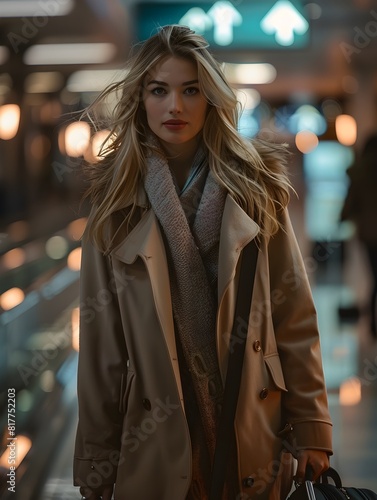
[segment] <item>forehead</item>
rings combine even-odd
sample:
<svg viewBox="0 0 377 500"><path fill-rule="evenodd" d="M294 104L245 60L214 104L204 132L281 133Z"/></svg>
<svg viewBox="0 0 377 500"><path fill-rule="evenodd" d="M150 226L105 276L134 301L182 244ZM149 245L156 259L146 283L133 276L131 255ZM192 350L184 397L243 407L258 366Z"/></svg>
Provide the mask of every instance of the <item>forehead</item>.
<svg viewBox="0 0 377 500"><path fill-rule="evenodd" d="M188 59L172 56L168 57L161 61L153 68L148 72L147 80L153 79L172 84L178 84L185 81L197 79L198 75L198 72L196 63Z"/></svg>

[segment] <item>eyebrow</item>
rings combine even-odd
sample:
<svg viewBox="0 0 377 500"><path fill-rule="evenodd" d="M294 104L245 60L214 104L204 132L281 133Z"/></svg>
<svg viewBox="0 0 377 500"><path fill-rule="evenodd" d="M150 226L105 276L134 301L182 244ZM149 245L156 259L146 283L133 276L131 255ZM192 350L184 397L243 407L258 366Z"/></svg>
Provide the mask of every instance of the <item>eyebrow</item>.
<svg viewBox="0 0 377 500"><path fill-rule="evenodd" d="M169 85L165 82L156 80L152 80L148 82L147 85L148 86L152 84L155 84L163 86L167 86ZM199 82L198 81L197 79L195 80L193 80L185 82L182 83L182 86L186 86L194 84Z"/></svg>

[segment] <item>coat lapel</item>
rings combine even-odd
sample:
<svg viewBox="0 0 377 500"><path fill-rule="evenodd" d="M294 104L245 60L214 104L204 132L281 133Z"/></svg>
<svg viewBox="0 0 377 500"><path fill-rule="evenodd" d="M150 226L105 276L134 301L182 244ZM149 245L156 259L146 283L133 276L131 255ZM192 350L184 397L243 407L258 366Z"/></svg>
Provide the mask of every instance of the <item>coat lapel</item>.
<svg viewBox="0 0 377 500"><path fill-rule="evenodd" d="M225 381L228 361L229 345L230 336L233 324L238 283L237 266L242 250L252 239L256 237L260 230L258 226L234 200L228 193L225 205L222 222L220 238L219 259L218 298L219 303L217 321L217 346L220 371L224 383Z"/></svg>
<svg viewBox="0 0 377 500"><path fill-rule="evenodd" d="M134 228L116 248L112 251L112 255L127 264L132 264L139 256L143 259L148 271L151 283L157 313L166 342L178 385L181 399L183 399L181 389L176 347L175 339L169 276L167 260L161 232L155 214L150 208Z"/></svg>
<svg viewBox="0 0 377 500"><path fill-rule="evenodd" d="M227 286L234 277L236 267L241 251L258 233L260 228L235 201L228 193L225 205L224 210L221 228L219 255L219 271L218 294L219 304Z"/></svg>

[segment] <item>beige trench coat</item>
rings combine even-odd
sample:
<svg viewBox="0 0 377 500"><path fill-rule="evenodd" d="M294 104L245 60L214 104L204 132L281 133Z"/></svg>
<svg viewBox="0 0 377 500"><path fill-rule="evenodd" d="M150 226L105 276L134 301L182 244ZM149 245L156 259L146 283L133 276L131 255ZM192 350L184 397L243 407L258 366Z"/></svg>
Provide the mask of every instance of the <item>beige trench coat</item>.
<svg viewBox="0 0 377 500"><path fill-rule="evenodd" d="M144 214L134 228L126 235L118 227L117 244L106 257L84 241L81 277L81 323L78 385L79 415L74 464L74 484L92 487L115 481L115 500L185 500L190 483L191 469L191 445L185 414L175 341L167 262L161 231L153 211L145 207ZM284 228L268 241L262 240L249 323L239 328L240 339L247 337L243 374L235 423L241 494L237 500L283 498L292 481L292 455L281 452L284 447L293 452L307 448L331 451L331 427L323 375L315 309L303 263L286 211L281 218ZM239 258L242 248L258 234L259 227L228 194L222 220L219 257L217 340L218 357L222 378L226 376L230 332L232 327L239 270ZM139 197L141 207L146 205L146 197L143 191Z"/></svg>

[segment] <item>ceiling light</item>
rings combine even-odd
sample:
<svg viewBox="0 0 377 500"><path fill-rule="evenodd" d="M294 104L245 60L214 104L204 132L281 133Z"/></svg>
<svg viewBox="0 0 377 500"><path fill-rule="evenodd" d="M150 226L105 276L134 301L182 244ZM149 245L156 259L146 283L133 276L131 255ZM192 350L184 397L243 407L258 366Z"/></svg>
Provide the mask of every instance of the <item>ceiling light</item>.
<svg viewBox="0 0 377 500"><path fill-rule="evenodd" d="M81 64L104 63L108 62L112 59L116 52L116 48L114 44L110 43L66 43L64 44L46 44L34 45L25 52L24 58L24 62L29 65L48 65L71 64Z"/></svg>
<svg viewBox="0 0 377 500"><path fill-rule="evenodd" d="M53 1L49 0L39 0L35 1L29 0L1 0L1 17L21 17L50 16L61 16L66 15L74 8L74 0L58 0Z"/></svg>
<svg viewBox="0 0 377 500"><path fill-rule="evenodd" d="M114 82L124 80L126 73L124 70L82 70L74 73L70 76L67 82L67 89L71 92L99 92L101 91L110 84Z"/></svg>
<svg viewBox="0 0 377 500"><path fill-rule="evenodd" d="M238 84L266 84L274 81L277 73L275 68L272 64L266 63L237 64L226 63L225 62L224 69L225 74L231 83Z"/></svg>

